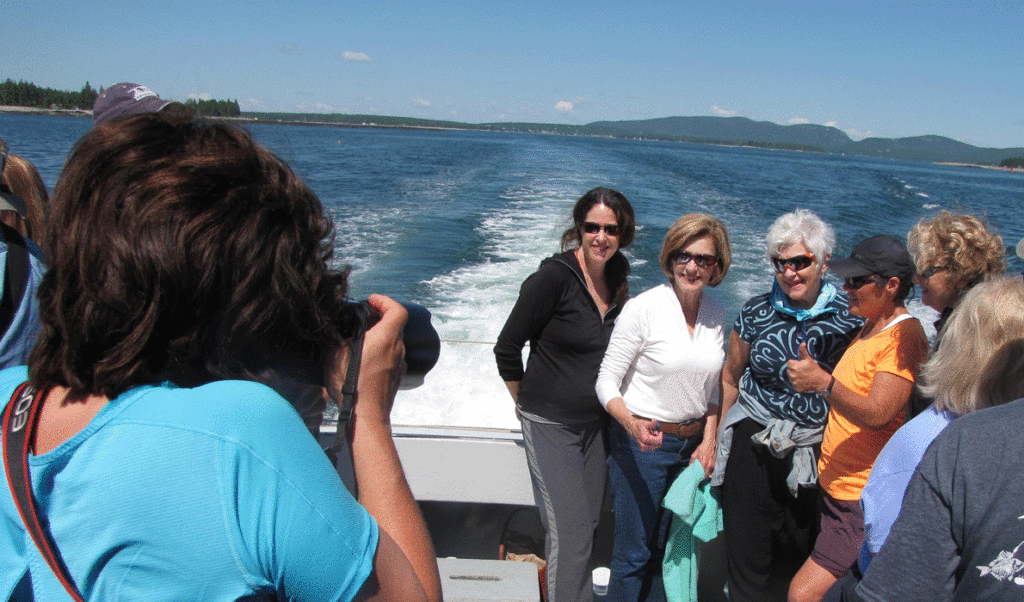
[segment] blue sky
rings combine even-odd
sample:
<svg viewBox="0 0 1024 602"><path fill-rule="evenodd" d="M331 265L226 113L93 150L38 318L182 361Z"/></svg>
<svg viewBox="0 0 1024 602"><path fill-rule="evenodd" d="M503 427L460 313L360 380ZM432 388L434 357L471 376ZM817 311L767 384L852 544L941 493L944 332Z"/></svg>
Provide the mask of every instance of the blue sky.
<svg viewBox="0 0 1024 602"><path fill-rule="evenodd" d="M46 87L77 90L87 81L95 88L129 80L147 85L164 98L236 98L244 110L358 113L408 116L469 122L516 121L581 124L596 121L696 115L734 115L781 123L833 124L856 139L940 134L980 146L1024 148L1024 2L912 2L863 0L800 2L571 1L416 1L404 0L241 2L236 0L112 1L5 0L0 4L2 64L0 78L24 79Z"/></svg>

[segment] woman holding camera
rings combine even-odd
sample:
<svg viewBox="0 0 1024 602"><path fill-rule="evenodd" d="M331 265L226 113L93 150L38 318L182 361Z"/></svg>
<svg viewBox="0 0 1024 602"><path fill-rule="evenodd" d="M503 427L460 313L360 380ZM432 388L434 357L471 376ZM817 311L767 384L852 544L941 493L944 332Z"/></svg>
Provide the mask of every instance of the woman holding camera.
<svg viewBox="0 0 1024 602"><path fill-rule="evenodd" d="M327 391L340 400L350 346L339 326L347 273L329 271L332 226L315 195L277 158L236 127L200 122L179 114L156 113L127 117L100 125L79 140L57 184L44 246L51 264L39 290L43 330L27 367L0 371L0 393L9 399L16 388L40 409L26 458L36 509L66 569L67 586L88 600L278 599L307 600L440 600L439 578L430 540L404 478L390 435L389 411L402 370L404 309L382 295L369 298L383 318L365 334L352 443L360 500L353 499L289 403L261 383L287 358L320 362ZM0 496L4 525L0 532L0 599L65 599L59 567L49 571L7 493Z"/></svg>
<svg viewBox="0 0 1024 602"><path fill-rule="evenodd" d="M542 262L540 268L523 283L519 297L500 334L494 350L500 374L514 399L521 422L537 506L546 533L547 593L549 602L589 602L593 598L589 564L595 528L599 520L606 482L605 415L593 388L615 320L628 294L628 262L619 250L632 243L635 227L633 209L621 192L597 187L579 199L572 210L573 225L562 234L562 252ZM522 348L529 341L531 350L525 371L522 364Z"/></svg>
<svg viewBox="0 0 1024 602"><path fill-rule="evenodd" d="M608 594L610 600L633 601L664 598L663 594L645 595L663 590L653 581L660 578L661 563L672 513L661 505L674 479L693 460L699 461L708 477L714 466L718 408L721 400L719 381L724 358L724 309L718 301L704 292L705 286L716 286L723 281L732 260L727 230L721 222L703 213L683 215L669 229L660 252L660 264L669 281L630 300L620 313L595 386L600 401L615 420L611 427L609 473L614 497L615 534Z"/></svg>

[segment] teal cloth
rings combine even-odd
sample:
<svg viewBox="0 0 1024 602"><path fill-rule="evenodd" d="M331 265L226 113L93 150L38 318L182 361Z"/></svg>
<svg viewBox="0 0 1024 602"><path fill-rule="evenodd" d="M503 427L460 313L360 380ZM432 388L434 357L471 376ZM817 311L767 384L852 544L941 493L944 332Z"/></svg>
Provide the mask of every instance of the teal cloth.
<svg viewBox="0 0 1024 602"><path fill-rule="evenodd" d="M781 287L776 278L773 282L771 294L771 302L774 308L781 313L794 317L797 321L805 321L826 313L831 313L836 311L835 307L830 307L838 292L833 285L827 282L823 282L815 303L811 308L805 309L796 307L791 304L788 298L782 291Z"/></svg>
<svg viewBox="0 0 1024 602"><path fill-rule="evenodd" d="M716 537L723 528L723 515L719 502L717 489L711 486L699 461L694 460L674 481L661 504L674 513L663 561L663 579L666 596L669 602L693 602L697 600L698 571L700 547L695 538L705 543Z"/></svg>

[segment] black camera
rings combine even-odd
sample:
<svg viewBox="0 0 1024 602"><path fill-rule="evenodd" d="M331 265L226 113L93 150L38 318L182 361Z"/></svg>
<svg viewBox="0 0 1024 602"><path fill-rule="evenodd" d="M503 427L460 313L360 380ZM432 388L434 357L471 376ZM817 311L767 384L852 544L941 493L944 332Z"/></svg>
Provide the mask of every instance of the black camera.
<svg viewBox="0 0 1024 602"><path fill-rule="evenodd" d="M408 311L408 319L403 332L403 341L405 349L405 360L407 369L400 388L405 389L414 388L422 384L424 377L437 362L440 350L440 338L431 323L431 313L424 307L414 303L402 302L401 305ZM343 314L339 319L339 329L343 336L355 341L380 320L381 314L365 300L347 302Z"/></svg>

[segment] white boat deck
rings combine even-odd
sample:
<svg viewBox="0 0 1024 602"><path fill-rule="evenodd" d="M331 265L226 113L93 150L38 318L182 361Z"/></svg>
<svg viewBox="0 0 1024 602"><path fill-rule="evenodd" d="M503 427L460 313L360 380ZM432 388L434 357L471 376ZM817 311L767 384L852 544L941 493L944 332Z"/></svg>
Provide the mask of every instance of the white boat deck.
<svg viewBox="0 0 1024 602"><path fill-rule="evenodd" d="M485 503L489 504L534 505L531 481L521 432L503 429L450 427L394 426L394 439L408 481L416 499L422 501Z"/></svg>

